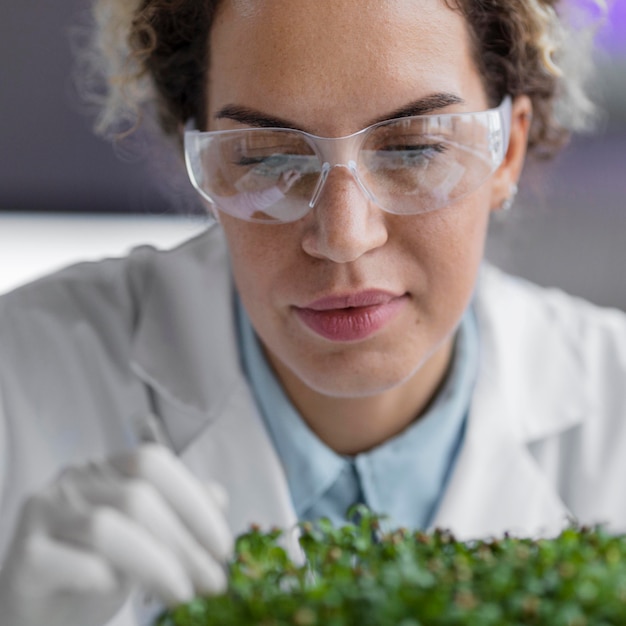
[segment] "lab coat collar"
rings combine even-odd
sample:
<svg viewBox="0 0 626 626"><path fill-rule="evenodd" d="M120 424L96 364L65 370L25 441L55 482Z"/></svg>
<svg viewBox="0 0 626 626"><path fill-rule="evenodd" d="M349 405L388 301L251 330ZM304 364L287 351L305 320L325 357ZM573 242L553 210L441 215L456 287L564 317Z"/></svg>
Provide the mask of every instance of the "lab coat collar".
<svg viewBox="0 0 626 626"><path fill-rule="evenodd" d="M223 407L224 418L212 421L202 431L181 453L182 460L200 480L219 482L229 495L229 504L226 514L231 530L237 535L248 530L253 523L265 529L274 527L296 530L297 519L283 468L270 440L247 383L242 379L240 385L230 397L228 404ZM286 546L297 559L296 536L292 533L287 535Z"/></svg>
<svg viewBox="0 0 626 626"><path fill-rule="evenodd" d="M177 452L183 450L206 425L222 414L241 378L235 330L232 318L232 285L228 269L227 249L219 228L213 228L173 250L150 257L150 262L143 267L142 285L143 289L133 341L131 368L147 384L162 415L173 415L165 421L166 433Z"/></svg>
<svg viewBox="0 0 626 626"><path fill-rule="evenodd" d="M528 446L575 427L591 410L581 381L585 380L577 349L564 337L572 337L571 319L546 319L558 315L560 292L541 293L546 306L537 306L537 299L532 297L533 285L519 290L509 276L506 280L496 268L484 267L480 278L476 301L481 341L481 365L466 431L465 440L443 500L433 523L435 527L452 528L461 539L502 535L505 531L521 535L548 536L557 533L574 518L531 454Z"/></svg>

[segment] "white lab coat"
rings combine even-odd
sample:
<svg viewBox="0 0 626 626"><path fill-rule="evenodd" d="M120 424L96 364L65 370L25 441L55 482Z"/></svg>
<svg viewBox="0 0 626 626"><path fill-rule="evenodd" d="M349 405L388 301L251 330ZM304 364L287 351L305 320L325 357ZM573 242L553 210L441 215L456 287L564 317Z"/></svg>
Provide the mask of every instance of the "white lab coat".
<svg viewBox="0 0 626 626"><path fill-rule="evenodd" d="M227 251L219 226L215 228L168 253L140 247L127 258L75 266L0 298L0 556L6 548L23 497L48 482L66 464L79 463L137 445L132 420L151 411L160 418L174 449L201 479L219 480L230 493L229 523L236 534L253 522L290 528L296 521L285 476L239 366L232 310L232 283L228 270ZM480 370L462 449L433 525L451 528L461 539L511 532L528 534L557 532L572 516L585 523L608 522L614 530L626 530L626 377L626 316L620 311L602 309L554 290L545 290L485 266L477 286L476 303L481 342ZM135 624L129 610L110 623L119 626ZM398 497L411 488L410 484L398 485Z"/></svg>

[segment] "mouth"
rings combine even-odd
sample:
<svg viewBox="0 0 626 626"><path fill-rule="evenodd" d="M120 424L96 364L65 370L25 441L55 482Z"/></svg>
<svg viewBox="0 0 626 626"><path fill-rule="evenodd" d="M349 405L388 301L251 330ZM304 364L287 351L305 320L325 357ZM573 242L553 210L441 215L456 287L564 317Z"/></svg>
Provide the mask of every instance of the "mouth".
<svg viewBox="0 0 626 626"><path fill-rule="evenodd" d="M408 294L399 295L377 290L371 290L352 294L326 297L314 301L303 307L294 307L296 315L306 327L317 335L334 342L351 342L366 339L388 325L408 301Z"/></svg>

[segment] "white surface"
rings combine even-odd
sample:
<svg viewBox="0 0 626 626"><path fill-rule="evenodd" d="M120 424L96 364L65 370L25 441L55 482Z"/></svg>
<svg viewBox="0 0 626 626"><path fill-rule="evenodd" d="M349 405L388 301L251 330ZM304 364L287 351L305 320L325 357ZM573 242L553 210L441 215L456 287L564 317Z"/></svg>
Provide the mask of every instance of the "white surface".
<svg viewBox="0 0 626 626"><path fill-rule="evenodd" d="M116 216L102 215L16 214L0 212L0 294L57 269L82 260L95 260L106 257L123 255L137 245L152 244L159 248L170 248L200 232L206 225L206 219L178 216L162 216L124 215Z"/></svg>

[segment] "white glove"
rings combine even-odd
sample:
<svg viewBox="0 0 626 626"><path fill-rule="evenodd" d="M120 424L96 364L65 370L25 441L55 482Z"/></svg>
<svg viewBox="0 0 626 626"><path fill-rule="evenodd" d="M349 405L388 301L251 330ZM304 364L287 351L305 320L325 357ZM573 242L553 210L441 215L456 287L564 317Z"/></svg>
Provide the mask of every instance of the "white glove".
<svg viewBox="0 0 626 626"><path fill-rule="evenodd" d="M0 623L14 626L100 626L110 620L121 607L135 584L155 593L168 605L188 601L196 594L219 592L225 588L226 578L220 563L229 558L233 548L233 539L222 512L226 497L217 486L205 487L163 446L147 444L128 454L97 463L66 470L51 486L28 500L23 507L17 530L0 575Z"/></svg>

